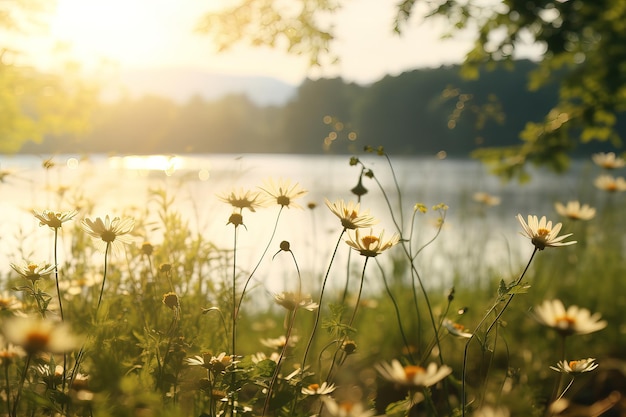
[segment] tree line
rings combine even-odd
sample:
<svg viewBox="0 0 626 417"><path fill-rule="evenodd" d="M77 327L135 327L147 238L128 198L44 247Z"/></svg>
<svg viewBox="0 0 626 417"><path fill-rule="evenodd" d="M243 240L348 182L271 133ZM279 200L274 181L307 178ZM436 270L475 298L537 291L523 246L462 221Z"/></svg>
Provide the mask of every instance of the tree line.
<svg viewBox="0 0 626 417"><path fill-rule="evenodd" d="M527 89L528 74L538 66L530 61L519 61L511 68L500 67L490 71L483 70L479 78L469 80L461 76L459 66L447 66L434 69L418 69L395 76L387 76L367 86L346 82L340 78L311 80L307 79L300 85L294 98L282 106L258 106L243 94L229 95L217 100L207 100L197 95L182 105L166 97L150 96L123 99L113 103L99 103L93 113L90 131L81 135L49 134L41 144L26 143L21 152L40 153L201 153L355 153L366 145L383 146L389 154L432 154L443 151L452 156L467 156L478 149L493 147L514 146L520 142L520 133L528 122L539 122L558 100L558 84L534 92ZM609 143L593 142L577 149L580 153L608 149ZM618 123L619 130L624 131L623 123Z"/></svg>

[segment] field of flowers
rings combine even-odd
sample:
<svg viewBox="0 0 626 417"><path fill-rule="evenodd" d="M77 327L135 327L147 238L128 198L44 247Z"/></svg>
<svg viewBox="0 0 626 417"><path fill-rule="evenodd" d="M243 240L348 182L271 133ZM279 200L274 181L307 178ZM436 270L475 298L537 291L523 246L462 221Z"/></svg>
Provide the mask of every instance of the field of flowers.
<svg viewBox="0 0 626 417"><path fill-rule="evenodd" d="M626 180L611 173L625 167L625 160L613 154L596 154L591 158L604 173L588 181L597 194L582 203L575 195L569 201L555 202L553 213L520 213L513 219L528 247L526 260L510 263L510 276L495 272L474 285L464 259L446 260L455 271L455 287L426 285L421 266L427 249L446 231L447 204L416 202L409 214L392 203L403 198L399 187L383 189L379 176L358 157L350 158L357 185L342 198L317 207L336 219L336 240L328 242L330 257L317 260L321 273L301 269L298 250L275 231L288 210L313 210L314 205L303 202L308 190L293 180L268 180L254 189L236 188L211 196L233 209L222 230L199 233L175 207L176 197L161 189L150 190L150 204L130 208L120 202L119 211L96 218L88 201L60 197L58 207L34 208L32 221L48 232L46 240L33 245L53 247L51 259L32 259L27 247L6 255L15 257L0 289L0 416L335 416L339 417L396 416L626 416L626 326L622 323L626 294ZM240 256L241 237L260 210L277 210L273 232L255 245L261 255L251 264ZM260 265L279 261L288 266L285 290L269 294L270 303L261 303ZM388 205L388 213L371 213L367 208L373 186ZM475 190L473 201L487 209L500 204L499 197ZM387 163L386 175L394 178L393 160L381 149L365 149ZM217 246L209 237L213 233L232 235L231 247ZM460 244L481 248L485 238L473 235ZM377 227L382 215L390 217L394 230ZM158 231L159 241L148 241L149 232Z"/></svg>

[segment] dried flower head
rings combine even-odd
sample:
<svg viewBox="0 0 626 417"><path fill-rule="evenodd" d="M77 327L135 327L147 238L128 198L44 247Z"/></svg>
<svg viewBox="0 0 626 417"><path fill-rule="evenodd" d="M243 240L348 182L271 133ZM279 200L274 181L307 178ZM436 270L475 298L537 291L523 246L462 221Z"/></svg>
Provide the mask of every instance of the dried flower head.
<svg viewBox="0 0 626 417"><path fill-rule="evenodd" d="M240 190L235 190L225 194L217 195L220 200L229 204L233 207L239 210L240 214L245 208L255 213L256 208L260 208L262 205L260 201L260 197L258 193L249 190L239 189Z"/></svg>
<svg viewBox="0 0 626 417"><path fill-rule="evenodd" d="M162 302L169 308L173 310L175 310L179 308L180 307L179 298L176 293L172 292L168 292L163 295Z"/></svg>

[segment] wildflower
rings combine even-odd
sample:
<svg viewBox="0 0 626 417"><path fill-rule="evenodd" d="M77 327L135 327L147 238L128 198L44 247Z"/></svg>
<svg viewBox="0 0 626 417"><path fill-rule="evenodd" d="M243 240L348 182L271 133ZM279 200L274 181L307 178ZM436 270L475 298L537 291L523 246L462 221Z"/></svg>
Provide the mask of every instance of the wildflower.
<svg viewBox="0 0 626 417"><path fill-rule="evenodd" d="M325 380L321 385L316 383L311 384L301 389L302 394L307 395L326 395L332 393L336 388L334 384L328 384Z"/></svg>
<svg viewBox="0 0 626 417"><path fill-rule="evenodd" d="M591 314L589 310L573 305L566 309L560 300L545 300L541 305L535 307L535 317L539 323L554 329L564 336L576 334L588 334L602 329L607 326L607 322L600 319L601 315L599 313Z"/></svg>
<svg viewBox="0 0 626 417"><path fill-rule="evenodd" d="M10 295L8 291L3 291L0 295L0 311L13 311L21 309L22 305L21 301L17 299L14 295Z"/></svg>
<svg viewBox="0 0 626 417"><path fill-rule="evenodd" d="M5 342L1 336L0 339L0 363L5 364L5 365L11 362L18 357L23 357L27 354L21 347L13 345L13 344Z"/></svg>
<svg viewBox="0 0 626 417"><path fill-rule="evenodd" d="M133 237L128 234L134 229L134 219L130 218L123 218L115 217L111 220L107 214L104 221L99 217L94 220L87 218L83 219L82 223L82 227L85 232L96 239L100 239L98 242L100 249L105 249L107 245L111 245L115 251L121 250L122 244L128 244L133 242Z"/></svg>
<svg viewBox="0 0 626 417"><path fill-rule="evenodd" d="M40 226L46 225L52 229L57 229L62 227L62 223L70 220L77 214L77 210L62 212L58 212L47 210L40 212L33 210L34 215L40 222Z"/></svg>
<svg viewBox="0 0 626 417"><path fill-rule="evenodd" d="M425 204L421 203L416 203L413 208L414 212L418 211L422 213L426 213L428 210L428 209Z"/></svg>
<svg viewBox="0 0 626 417"><path fill-rule="evenodd" d="M363 213L359 213L360 203L349 202L347 206L343 200L339 200L332 204L327 198L325 202L329 209L340 219L341 223L344 228L353 230L359 228L370 227L378 223L378 220L369 215L369 210Z"/></svg>
<svg viewBox="0 0 626 417"><path fill-rule="evenodd" d="M261 339L260 342L265 346L274 349L282 349L287 343L286 336L282 335L277 338L271 338ZM288 345L290 347L294 347L297 342L299 338L295 335L293 335L289 338Z"/></svg>
<svg viewBox="0 0 626 417"><path fill-rule="evenodd" d="M361 403L354 403L350 401L338 402L328 396L324 396L322 399L330 417L370 417L376 414L374 409L365 409Z"/></svg>
<svg viewBox="0 0 626 417"><path fill-rule="evenodd" d="M229 204L235 208L239 209L240 212L247 208L252 212L255 212L256 208L262 207L259 198L259 194L255 192L247 190L240 189L236 191L231 191L230 194L217 195L220 200Z"/></svg>
<svg viewBox="0 0 626 417"><path fill-rule="evenodd" d="M524 230L521 234L531 239L531 241L538 250L542 250L546 247L556 247L570 245L577 243L576 241L562 242L563 240L572 235L571 233L557 237L562 225L561 223L557 223L553 229L551 221L547 221L544 215L539 221L537 216L531 215L528 216L528 223L525 222L521 214L517 214L517 218Z"/></svg>
<svg viewBox="0 0 626 417"><path fill-rule="evenodd" d="M55 266L48 263L44 262L37 263L28 261L24 261L20 264L16 264L12 263L9 265L19 274L26 279L30 279L33 283L40 279L49 277L55 270Z"/></svg>
<svg viewBox="0 0 626 417"><path fill-rule="evenodd" d="M28 318L12 318L4 323L2 330L7 341L24 349L28 355L42 352L59 353L66 352L74 348L78 345L78 341L76 337L70 333L69 329L64 323L57 323L47 320Z"/></svg>
<svg viewBox="0 0 626 417"><path fill-rule="evenodd" d="M391 382L401 385L413 387L428 387L433 385L445 378L452 372L451 368L445 365L438 367L436 363L430 363L427 368L414 365L402 366L399 361L394 359L389 363L384 362L376 365L376 368L383 378Z"/></svg>
<svg viewBox="0 0 626 417"><path fill-rule="evenodd" d="M462 325L454 322L448 319L444 319L442 323L443 326L451 335L463 338L471 338L473 333L468 332L466 328Z"/></svg>
<svg viewBox="0 0 626 417"><path fill-rule="evenodd" d="M217 356L214 356L210 353L203 353L201 357L197 355L193 357L185 359L189 366L201 366L207 369L211 370L215 372L223 372L226 368L228 366L234 363L233 356L227 355L224 351Z"/></svg>
<svg viewBox="0 0 626 417"><path fill-rule="evenodd" d="M298 208L302 208L301 206L293 202L293 200L303 196L308 192L300 187L298 183L293 184L293 186L289 180L279 180L278 184L274 183L274 181L270 179L264 185L264 187L258 187L275 200L278 205L289 208L291 207Z"/></svg>
<svg viewBox="0 0 626 417"><path fill-rule="evenodd" d="M558 214L565 217L569 218L573 220L589 220L593 218L596 213L596 209L591 207L587 203L581 206L580 202L576 201L569 201L566 206L559 202L555 202L555 208Z"/></svg>
<svg viewBox="0 0 626 417"><path fill-rule="evenodd" d="M473 195L473 200L486 206L495 206L500 205L501 201L500 197L494 196L489 194L485 192L478 192Z"/></svg>
<svg viewBox="0 0 626 417"><path fill-rule="evenodd" d="M374 257L398 243L399 239L399 235L394 233L394 234L389 240L385 241L383 240L384 232L383 230L378 237L372 235L372 231L370 228L370 234L364 236L360 236L360 230L357 229L353 237L349 232L349 239L345 242L354 249L358 251L363 256L370 257Z"/></svg>
<svg viewBox="0 0 626 417"><path fill-rule="evenodd" d="M255 364L257 364L263 361L268 360L269 360L275 363L278 363L280 359L280 353L275 351L271 353L269 357L266 354L262 352L258 352L250 356L251 361Z"/></svg>
<svg viewBox="0 0 626 417"><path fill-rule="evenodd" d="M40 364L35 368L42 378L48 387L61 383L63 377L64 371L63 366L57 364L52 370L48 364Z"/></svg>
<svg viewBox="0 0 626 417"><path fill-rule="evenodd" d="M595 178L594 185L598 188L605 191L610 192L626 191L626 180L622 177L618 177L616 178L610 175L602 175Z"/></svg>
<svg viewBox="0 0 626 417"><path fill-rule="evenodd" d="M162 300L163 304L164 304L169 308L172 310L176 310L180 307L179 298L176 293L172 292L167 292L169 293L164 294Z"/></svg>
<svg viewBox="0 0 626 417"><path fill-rule="evenodd" d="M556 367L552 366L549 368L558 372L572 374L578 374L591 371L597 368L599 364L595 363L595 358L588 358L586 359L571 361L562 360L558 362Z"/></svg>
<svg viewBox="0 0 626 417"><path fill-rule="evenodd" d="M283 292L274 295L274 299L277 304L281 306L290 311L292 311L296 308L303 308L307 310L312 311L318 308L318 304L312 301L311 297L309 295L303 296L302 294L290 292Z"/></svg>
<svg viewBox="0 0 626 417"><path fill-rule="evenodd" d="M610 170L624 167L626 165L626 161L622 158L616 156L614 152L610 152L608 153L597 153L592 155L592 159L595 164L605 169Z"/></svg>

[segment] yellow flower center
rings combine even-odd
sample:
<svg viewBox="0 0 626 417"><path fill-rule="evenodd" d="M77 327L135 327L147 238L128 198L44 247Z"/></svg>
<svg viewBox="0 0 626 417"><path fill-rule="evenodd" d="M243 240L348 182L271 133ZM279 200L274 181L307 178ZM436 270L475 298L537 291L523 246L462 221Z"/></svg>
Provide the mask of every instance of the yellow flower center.
<svg viewBox="0 0 626 417"><path fill-rule="evenodd" d="M313 391L317 391L320 387L319 384L315 383L313 383L309 385L308 388L309 389Z"/></svg>
<svg viewBox="0 0 626 417"><path fill-rule="evenodd" d="M370 246L371 245L377 243L379 240L379 238L369 235L371 236L366 236L361 239L363 246L369 248Z"/></svg>
<svg viewBox="0 0 626 417"><path fill-rule="evenodd" d="M28 266L27 267L31 274L33 274L37 267L37 266L38 265L30 263L32 264L28 264Z"/></svg>
<svg viewBox="0 0 626 417"><path fill-rule="evenodd" d="M290 198L286 196L282 195L281 195L277 197L277 203L282 206L288 206L290 203Z"/></svg>
<svg viewBox="0 0 626 417"><path fill-rule="evenodd" d="M569 366L572 370L576 370L576 369L579 365L581 361L571 361L569 362Z"/></svg>
<svg viewBox="0 0 626 417"><path fill-rule="evenodd" d="M356 219L354 218L358 217L358 213L354 210L353 209L350 213L349 211L344 209L344 218L351 220Z"/></svg>
<svg viewBox="0 0 626 417"><path fill-rule="evenodd" d="M575 318L574 318L567 316L563 316L561 317L557 317L555 321L557 327L564 329L568 329L574 326L576 322Z"/></svg>
<svg viewBox="0 0 626 417"><path fill-rule="evenodd" d="M547 236L550 232L550 230L549 229L541 228L537 230L537 236L543 237Z"/></svg>
<svg viewBox="0 0 626 417"><path fill-rule="evenodd" d="M418 366L411 365L404 367L405 376L407 380L413 380L416 375L421 374L425 372L425 368Z"/></svg>

